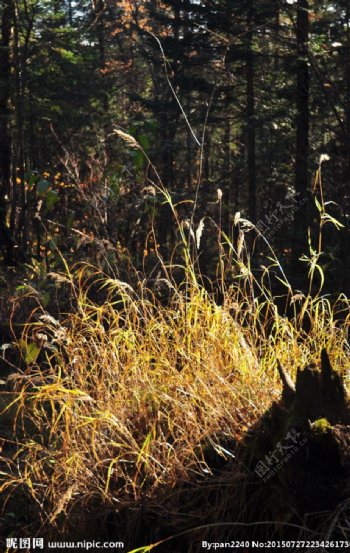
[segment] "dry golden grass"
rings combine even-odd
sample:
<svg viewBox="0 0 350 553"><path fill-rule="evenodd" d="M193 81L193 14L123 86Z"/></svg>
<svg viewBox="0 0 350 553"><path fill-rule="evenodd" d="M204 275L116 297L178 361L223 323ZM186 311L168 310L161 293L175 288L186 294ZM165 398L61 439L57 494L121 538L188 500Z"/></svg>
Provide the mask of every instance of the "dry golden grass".
<svg viewBox="0 0 350 553"><path fill-rule="evenodd" d="M4 449L7 459L1 472L1 491L6 503L19 493L30 498L36 510L36 525L49 532L65 525L66 515L96 503L115 510L174 487L178 481L201 477L211 472L202 454L209 443L214 449L223 435L239 439L279 394L280 385L277 377L276 358L294 375L297 366L318 360L319 350L326 346L336 366L345 367L348 350L349 307L346 299L333 306L324 298L298 298L306 307L294 321L281 317L271 299L253 302L244 293L241 284L226 291L223 305L219 307L195 281L187 284L186 292L177 291L169 305L163 306L148 292L140 288L137 293L129 286L116 279L94 276L106 293L102 305L90 301L87 283L91 279L92 267L85 267L77 272L71 283L77 297L77 310L60 323L46 314L27 327L20 347L28 348L35 333L46 344L37 360L28 364L28 369L17 381L15 390L7 393L3 417L12 417L13 435L6 438ZM309 318L309 332L302 331L302 319ZM342 322L337 324L335 313L342 311Z"/></svg>

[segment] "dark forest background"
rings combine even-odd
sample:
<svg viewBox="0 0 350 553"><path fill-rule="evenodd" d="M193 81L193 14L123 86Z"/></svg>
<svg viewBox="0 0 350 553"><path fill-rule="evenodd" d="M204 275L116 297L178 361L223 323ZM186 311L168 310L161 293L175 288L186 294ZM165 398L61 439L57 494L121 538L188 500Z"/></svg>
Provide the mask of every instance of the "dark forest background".
<svg viewBox="0 0 350 553"><path fill-rule="evenodd" d="M226 548L227 539L291 540L289 549L315 543L321 551L350 546L350 368L350 229L350 0L1 0L0 7L0 537L7 537L6 550L24 546L21 539L109 539L125 541L125 551L171 553Z"/></svg>
<svg viewBox="0 0 350 553"><path fill-rule="evenodd" d="M255 224L290 270L290 277L301 286L298 275L305 271L300 256L309 262L316 254L319 266L331 276L328 280L331 291L348 290L350 267L348 251L349 232L350 138L350 8L347 0L234 0L113 1L5 0L1 1L0 88L0 257L5 267L23 264L40 274L53 270L61 263L58 249L69 263L86 258L107 270L119 266L125 252L131 252L134 267L152 270L159 255L169 261L176 245L178 229L171 209L159 188L160 181L178 207L180 222L197 230L201 220L205 227L198 251L201 271L211 277L215 272L217 226L235 241L234 217L237 212ZM260 257L266 253L265 240L253 241L253 266L259 271ZM130 135L126 141L118 134L118 129ZM136 139L138 147L130 147L130 136ZM324 234L319 244L320 226Z"/></svg>

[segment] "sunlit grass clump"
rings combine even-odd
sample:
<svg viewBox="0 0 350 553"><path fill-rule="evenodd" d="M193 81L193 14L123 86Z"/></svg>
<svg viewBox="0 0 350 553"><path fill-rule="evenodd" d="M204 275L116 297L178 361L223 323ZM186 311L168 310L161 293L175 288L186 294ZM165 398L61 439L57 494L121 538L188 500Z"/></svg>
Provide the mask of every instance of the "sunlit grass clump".
<svg viewBox="0 0 350 553"><path fill-rule="evenodd" d="M210 449L223 459L229 459L229 452L219 446L222 439L238 440L279 395L280 386L276 369L276 358L294 375L297 367L313 361L318 363L320 349L326 346L336 367L344 367L348 356L347 335L349 323L348 302L344 299L332 306L325 298L296 297L288 300L301 303L298 316L289 320L279 314L272 297L253 301L241 284L225 290L223 305L219 306L194 279L184 287L175 289L169 304L163 306L141 283L137 291L117 279L105 278L86 266L71 278L70 284L76 300L76 309L60 322L43 312L35 312L35 321L26 327L20 347L27 356L28 367L17 380L13 389L4 393L3 416L9 429L3 447L5 462L1 471L1 490L9 511L15 511L21 497L31 498L34 525L47 531L64 528L68 518L74 525L74 515L97 505L116 511L145 499L155 500L178 483L204 478L212 473L205 453ZM104 300L95 301L89 285L93 280L95 288L104 292ZM33 343L42 349L36 359L30 358ZM302 326L307 316L307 332Z"/></svg>

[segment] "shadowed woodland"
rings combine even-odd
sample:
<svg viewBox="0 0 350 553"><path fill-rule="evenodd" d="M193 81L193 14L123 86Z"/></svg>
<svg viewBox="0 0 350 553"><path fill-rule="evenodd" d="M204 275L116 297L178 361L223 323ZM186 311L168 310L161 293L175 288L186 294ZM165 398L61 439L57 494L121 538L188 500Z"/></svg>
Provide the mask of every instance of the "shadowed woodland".
<svg viewBox="0 0 350 553"><path fill-rule="evenodd" d="M202 552L202 540L217 543L220 552L230 540L310 540L318 543L318 551L333 551L337 540L350 549L350 413L349 409L350 241L350 6L347 0L75 0L2 0L0 7L0 537L7 552L13 551L12 537L124 541L124 551L179 553Z"/></svg>

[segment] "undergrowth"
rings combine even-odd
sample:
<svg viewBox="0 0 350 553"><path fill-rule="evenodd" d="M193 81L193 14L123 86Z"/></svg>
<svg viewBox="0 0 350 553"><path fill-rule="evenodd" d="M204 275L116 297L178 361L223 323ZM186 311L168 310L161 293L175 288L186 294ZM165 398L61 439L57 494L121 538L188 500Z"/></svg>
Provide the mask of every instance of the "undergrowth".
<svg viewBox="0 0 350 553"><path fill-rule="evenodd" d="M312 282L317 271L323 276L318 264L319 252L310 259L310 290L308 294L294 292L271 248L268 267L263 267L259 282L252 272L249 256L245 249L245 233L257 230L238 215L235 222L240 228L236 246L218 229L220 258L217 273L223 300L218 306L201 283L195 268L197 260L190 252L197 251L203 227L193 230L193 220L187 228L178 221L178 229L184 253L182 284L172 278L172 266L161 265L160 278L169 291L169 300L163 304L140 277L135 286L103 274L89 265L81 265L60 276L70 288L76 308L58 321L42 308L34 310L16 346L22 360L21 368L1 393L2 465L0 473L0 488L3 508L1 516L9 534L56 536L74 531L76 536L93 535L111 512L118 513L146 502L160 509L160 499L180 485L197 482L198 486L214 472L207 452L224 463L234 462L230 449L222 446L223 441L238 442L247 430L280 395L277 358L293 377L297 368L312 362L318 363L320 350L326 348L336 369L344 372L349 360L348 334L350 317L349 300L341 296L333 303L318 290L312 297ZM289 317L269 287L272 269L279 271L279 278L286 291L284 301ZM182 510L181 500L173 496L169 517ZM234 267L230 285L226 285L226 274ZM137 530L131 523L126 530L126 537Z"/></svg>
<svg viewBox="0 0 350 553"><path fill-rule="evenodd" d="M96 274L91 266L83 266L71 275L72 294L76 295L77 309L60 322L43 311L33 312L33 320L26 327L19 347L28 354L41 339L36 360L27 359L27 368L14 380L13 389L3 392L3 422L6 426L1 489L5 507L3 517L23 507L22 496L29 502L30 531L45 531L50 535L82 520L79 514L99 504L108 512L148 499L153 502L166 489L171 490L178 482L205 477L212 472L205 453L209 447L224 459L230 454L220 446L222 438L239 440L244 433L279 395L280 386L276 369L276 358L293 375L297 367L318 360L320 348L326 347L339 370L347 365L348 349L349 306L345 297L332 306L326 298L296 298L308 305L290 320L279 314L276 305L270 300L253 301L243 296L241 283L226 290L223 305L218 306L194 279L184 288L175 291L169 304L164 306L147 290L141 288L136 292L128 284ZM90 298L89 287L93 275L94 286L106 292L102 305ZM308 316L308 331L303 330L303 319ZM29 523L19 516L19 524Z"/></svg>

